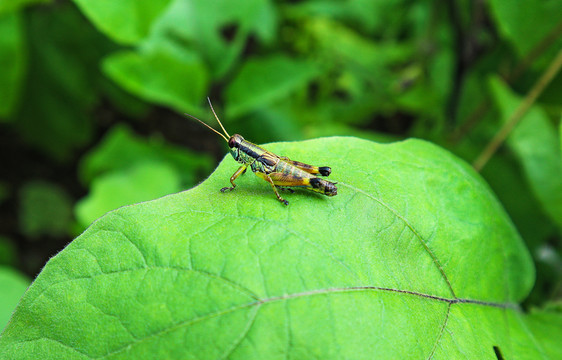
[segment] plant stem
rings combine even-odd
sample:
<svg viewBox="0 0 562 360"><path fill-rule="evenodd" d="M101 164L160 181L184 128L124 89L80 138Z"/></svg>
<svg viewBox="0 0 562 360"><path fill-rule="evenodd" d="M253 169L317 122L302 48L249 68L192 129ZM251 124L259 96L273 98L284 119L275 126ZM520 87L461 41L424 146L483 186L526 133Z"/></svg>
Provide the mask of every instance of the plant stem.
<svg viewBox="0 0 562 360"><path fill-rule="evenodd" d="M562 51L561 49L544 73L534 85L504 125L498 132L474 162L473 161L473 166L477 172L481 170L501 145L514 128L520 121L539 96L556 75L562 66Z"/></svg>

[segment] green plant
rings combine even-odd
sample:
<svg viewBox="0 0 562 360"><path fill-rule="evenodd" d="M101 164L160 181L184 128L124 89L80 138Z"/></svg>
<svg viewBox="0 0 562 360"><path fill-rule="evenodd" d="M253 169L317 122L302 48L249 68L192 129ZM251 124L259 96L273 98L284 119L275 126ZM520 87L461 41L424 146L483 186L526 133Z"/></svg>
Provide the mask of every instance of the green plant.
<svg viewBox="0 0 562 360"><path fill-rule="evenodd" d="M517 306L528 294L535 278L531 258L517 232L486 184L470 167L446 151L424 141L414 140L384 145L357 139L336 137L296 143L268 144L272 151L315 163L332 165L339 188L338 195L330 199L314 193L300 192L290 195L291 203L286 209L273 198L268 187L253 176L244 176L234 193L218 192L237 165L228 156L208 180L191 190L141 204L124 207L104 216L48 263L24 297L0 340L0 358L172 358L348 358L449 358L494 358L496 350L509 359L557 358L562 354L562 346L554 345L559 333L544 331L544 326L554 329L562 323L562 316L558 312L525 314Z"/></svg>
<svg viewBox="0 0 562 360"><path fill-rule="evenodd" d="M223 259L228 276L252 280L248 271L262 253L245 253L243 249L259 250L261 242L242 243L246 238L283 236L296 245L290 254L259 265L276 267L266 285L301 286L306 294L321 273L331 282L341 269L311 255L313 268L306 267L311 244L329 245L343 265L373 267L386 279L413 282L412 286L395 287L420 294L371 289L376 303L362 313L366 325L376 315L396 311L402 316L379 318L380 336L367 339L380 348L418 351L436 357L455 357L453 342L476 358L560 357L559 348L562 287L562 151L561 136L562 1L519 0L517 6L505 1L313 0L303 1L159 0L117 1L58 0L0 0L0 263L34 278L53 255L72 243L48 264L26 294L0 342L12 345L13 336L29 336L21 357L33 351L44 357L57 346L52 340L32 340L31 332L48 330L46 336L85 351L98 344L91 353L114 350L127 335L120 326L145 334L191 316L173 303L176 313L166 316L158 306L176 298L165 275L153 281L155 269L143 270L134 251L128 259L127 243L109 230L117 229L139 243L150 266L176 261L185 268L186 238L204 241L208 248L197 249L199 267L215 268ZM353 136L385 143L411 138L425 139L472 163L491 188L501 206L474 172L435 147L415 141L384 146L368 144L390 160L415 147L417 159L395 161L347 156L347 146L334 147L325 139L304 155L288 144L271 145L303 160L331 166L345 191L332 200L309 194L287 194L291 207L282 213L265 185L247 174L234 194L217 194L215 189L228 185L231 159L205 182L186 193L120 209L94 223L79 239L71 240L107 211L191 188L203 180L226 150L214 134L182 115L185 111L204 120L214 121L204 99L209 95L227 129L259 144L274 141L295 141L328 136ZM330 344L325 351L342 354L370 334L346 329L345 314L326 321L318 318L334 305L318 304L317 324L303 324L293 333ZM389 252L391 244L404 244L408 228L381 239L390 211L372 198L387 194L383 201L410 223L435 252L452 287L443 289L444 276L435 276L436 266L418 267L419 242L408 243L399 257ZM139 292L147 308L130 308L131 293L123 274L88 276L120 267L110 259L147 274L144 282L165 286L157 295ZM60 306L27 306L34 292L55 282L88 284L89 288L61 289ZM438 226L450 225L444 246L431 247L431 214L444 203L454 210L464 206L465 213L441 211ZM191 214L187 223L166 222L158 217L173 208L202 207L211 201L214 206ZM9 281L10 297L3 310L6 321L25 286ZM353 247L356 233L366 234L379 228L376 245ZM283 301L258 305L244 307L263 322L265 309ZM416 338L387 335L404 324L418 332ZM474 325L471 334L461 337L449 331L463 321ZM444 324L442 314L450 314L437 344L428 338L437 330L430 323ZM284 291L262 292L258 285L247 286L262 299L274 299ZM299 244L292 226L310 230L309 243ZM275 351L277 345L267 341L253 343L257 351ZM104 261L100 270L87 261L88 250ZM106 293L110 277L126 291ZM103 245L93 240L101 226L108 230ZM452 175L435 176L422 169L450 169ZM497 302L497 307L456 300L461 298ZM456 273L448 258L472 266ZM120 335L103 344L102 328ZM494 238L497 228L510 229L502 242ZM343 183L359 188L374 187L367 194L355 193ZM222 300L237 301L237 297L225 286ZM251 339L252 326L245 337L238 330L241 348ZM487 225L491 236L467 234ZM241 235L226 230L248 221ZM461 178L477 187L450 186L446 179L458 185ZM85 307L67 316L73 300ZM179 290L192 291L178 272ZM291 272L295 268L313 277L297 279ZM91 302L109 314L97 318ZM79 336L89 326L92 344ZM423 301L440 311L426 311L418 306ZM325 341L326 328L334 330L334 341ZM198 285L188 299L206 294ZM406 164L427 161L414 172ZM506 260L497 259L499 249L508 251ZM224 321L221 326L240 326L240 321ZM375 262L366 249L380 250ZM462 292L481 287L481 292L464 296ZM325 296L331 302L349 293ZM345 225L333 219L348 214ZM438 293L441 300L418 295ZM222 305L206 301L204 305L220 309ZM206 347L196 355L213 354ZM300 358L299 347L294 347L292 355ZM467 236L474 242L456 244ZM298 266L286 268L284 264L298 261ZM399 216L388 226L402 224ZM398 298L396 307L385 298ZM481 319L471 309L481 309Z"/></svg>

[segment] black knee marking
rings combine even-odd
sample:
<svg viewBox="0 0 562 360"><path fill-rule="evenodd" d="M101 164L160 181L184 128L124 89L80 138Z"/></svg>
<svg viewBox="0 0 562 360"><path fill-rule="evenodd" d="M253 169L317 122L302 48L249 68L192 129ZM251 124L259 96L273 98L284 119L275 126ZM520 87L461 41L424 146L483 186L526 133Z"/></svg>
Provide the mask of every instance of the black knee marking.
<svg viewBox="0 0 562 360"><path fill-rule="evenodd" d="M319 171L322 176L329 176L331 173L331 168L329 167L319 167Z"/></svg>

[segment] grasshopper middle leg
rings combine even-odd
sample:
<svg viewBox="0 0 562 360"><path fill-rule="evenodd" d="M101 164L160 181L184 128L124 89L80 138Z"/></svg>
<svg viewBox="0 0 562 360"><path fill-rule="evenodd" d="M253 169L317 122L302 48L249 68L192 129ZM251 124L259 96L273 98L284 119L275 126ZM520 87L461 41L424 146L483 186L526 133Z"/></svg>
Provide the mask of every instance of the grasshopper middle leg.
<svg viewBox="0 0 562 360"><path fill-rule="evenodd" d="M236 187L236 184L234 183L234 179L235 181L237 177L245 173L247 169L247 165L243 165L231 176L230 181L232 185L232 187L225 187L220 190L222 192L224 192L228 190L231 191Z"/></svg>

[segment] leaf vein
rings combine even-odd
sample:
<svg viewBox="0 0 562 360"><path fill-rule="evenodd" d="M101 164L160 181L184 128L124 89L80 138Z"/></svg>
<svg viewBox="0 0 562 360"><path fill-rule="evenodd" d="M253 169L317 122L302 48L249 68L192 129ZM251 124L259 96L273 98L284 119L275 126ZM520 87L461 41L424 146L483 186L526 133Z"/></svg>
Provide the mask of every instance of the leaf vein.
<svg viewBox="0 0 562 360"><path fill-rule="evenodd" d="M468 303L485 306L489 306L503 308L515 308L515 305L489 302L469 299L460 299L456 298L452 299L421 293L405 290L380 287L366 286L362 287L334 288L319 289L298 293L281 295L231 307L223 310L212 312L202 316L184 321L154 333L146 337L136 340L132 343L115 350L97 359L102 359L120 352L135 345L154 337L162 335L189 325L215 317L220 316L236 311L255 306L259 309L262 305L281 301L285 301L309 296L328 295L335 293L346 293L366 291L385 291L406 294L423 298L430 300L447 302L450 305L460 303ZM257 309L254 317L254 319L257 315ZM441 334L445 327L443 325ZM253 326L253 320L250 327Z"/></svg>
<svg viewBox="0 0 562 360"><path fill-rule="evenodd" d="M229 357L240 345L251 329L255 323L256 318L260 308L261 304L253 308L255 309L253 312L244 329L241 333L239 337L235 340L230 348L226 350L222 356L221 355L220 359L225 359Z"/></svg>
<svg viewBox="0 0 562 360"><path fill-rule="evenodd" d="M432 259L432 260L437 267L447 285L451 294L455 298L457 298L452 286L439 261L435 255L431 250L426 242L412 225L402 216L395 210L387 204L381 200L375 197L363 190L354 186L344 183L340 181L339 184L361 193L377 202L381 205L386 208L397 217L404 222L407 227L413 232L414 236L418 238L425 250Z"/></svg>
<svg viewBox="0 0 562 360"><path fill-rule="evenodd" d="M257 221L261 221L269 223L274 224L282 228L287 232L293 235L315 248L322 253L326 255L341 266L348 272L356 279L359 280L359 276L348 266L344 262L339 259L332 253L323 247L314 242L311 241L305 236L296 232L285 224L281 222L269 220L270 219L249 216L245 215L236 215L226 214L218 212L213 212L200 210L190 209L185 209L187 210L168 215L172 216L177 214L189 212L198 213L202 213L212 215L219 215L225 217L239 218L243 218L252 220Z"/></svg>
<svg viewBox="0 0 562 360"><path fill-rule="evenodd" d="M446 326L447 326L452 304L454 303L449 303L448 307L447 308L444 320L437 337L436 340L428 357L427 360L431 360L433 357L437 348L437 347L441 340L443 336Z"/></svg>

